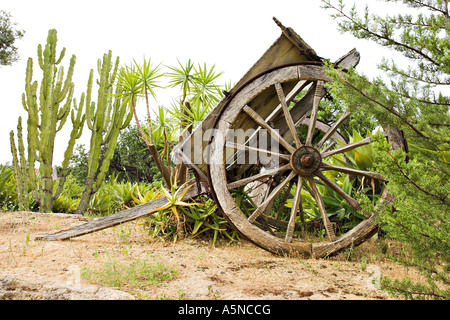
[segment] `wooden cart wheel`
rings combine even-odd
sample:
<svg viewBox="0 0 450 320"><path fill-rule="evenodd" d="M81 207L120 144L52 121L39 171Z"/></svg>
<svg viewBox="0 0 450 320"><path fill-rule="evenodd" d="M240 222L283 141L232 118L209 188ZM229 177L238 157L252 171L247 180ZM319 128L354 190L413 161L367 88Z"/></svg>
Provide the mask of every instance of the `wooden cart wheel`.
<svg viewBox="0 0 450 320"><path fill-rule="evenodd" d="M317 187L318 183L325 184L341 196L356 210L361 210L360 204L352 196L345 193L339 186L324 175L323 171L332 170L345 174L381 179L379 174L328 164L327 160L331 155L344 153L371 142L370 138L338 147L332 142L343 139L336 130L350 114L345 112L331 127L317 120L319 103L326 93L322 85L328 80L321 66L302 64L282 67L263 74L244 85L231 99L216 122L217 131L211 141L208 168L214 195L227 219L238 231L255 244L273 253L321 257L332 255L347 247L360 244L373 234L377 228L373 221L375 216L373 214L338 238L326 213L325 205ZM328 241L313 242L294 238L295 220L302 202L301 192L303 188L309 191L315 200L321 215ZM265 219L265 210L282 191L296 185L292 201L292 207L286 230L281 236L273 232ZM266 188L260 201L256 204L251 201L241 204L241 198L237 196L236 190L264 184L270 181L270 187ZM302 90L306 93L299 102L294 99ZM299 129L301 125L306 126L302 140L299 135Z"/></svg>

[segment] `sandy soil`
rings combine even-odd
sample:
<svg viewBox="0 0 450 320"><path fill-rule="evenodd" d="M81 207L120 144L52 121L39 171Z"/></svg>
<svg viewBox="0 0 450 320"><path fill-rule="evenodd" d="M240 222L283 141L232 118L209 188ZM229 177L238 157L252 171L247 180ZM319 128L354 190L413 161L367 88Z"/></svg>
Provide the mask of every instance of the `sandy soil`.
<svg viewBox="0 0 450 320"><path fill-rule="evenodd" d="M213 249L210 242L193 239L189 239L175 243L149 241L142 225L137 221L65 241L35 241L35 237L64 229L83 223L86 218L64 215L23 213L0 213L0 299L200 299L336 299L393 299L387 293L379 289L378 282L381 273L393 277L411 276L413 272L377 256L375 243L368 242L358 248L359 252L366 251L367 264L359 259L348 260L348 256L342 255L328 259L304 259L276 256L245 241L232 245L218 244ZM124 286L105 291L104 284L92 278L88 284L83 270L102 270L112 260L126 265L137 261L158 262L176 271L174 279L155 284ZM65 293L43 296L40 292L51 287L54 292Z"/></svg>

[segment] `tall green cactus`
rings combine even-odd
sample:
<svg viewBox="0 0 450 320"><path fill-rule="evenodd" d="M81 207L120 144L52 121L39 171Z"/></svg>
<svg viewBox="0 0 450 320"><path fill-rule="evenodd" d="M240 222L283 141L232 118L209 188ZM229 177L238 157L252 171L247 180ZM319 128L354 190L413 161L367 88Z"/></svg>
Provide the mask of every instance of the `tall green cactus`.
<svg viewBox="0 0 450 320"><path fill-rule="evenodd" d="M93 69L91 71L88 83L88 90L86 96L86 105L87 125L91 132L88 166L88 172L83 192L78 206L75 213L83 214L87 209L92 195L97 192L105 178L107 172L117 144L117 141L120 131L127 127L132 118L132 113L127 104L122 101L119 89L113 94L113 84L115 80L119 64L119 58L117 57L114 66L112 62L112 53L110 50L108 54L104 54L103 60L98 59L98 71L100 79L96 82L99 86L98 90L97 103L91 101L91 95L93 79ZM100 163L102 149L104 152L102 162Z"/></svg>
<svg viewBox="0 0 450 320"><path fill-rule="evenodd" d="M17 195L19 210L27 211L29 210L28 181L27 163L26 163L23 140L22 135L22 119L23 118L19 117L17 129L18 133L18 145L19 155L18 155L14 139L14 133L12 130L10 133L11 151L13 155L13 168Z"/></svg>
<svg viewBox="0 0 450 320"><path fill-rule="evenodd" d="M28 114L27 125L28 159L28 183L33 195L34 200L39 204L41 212L51 212L53 202L59 195L62 190L70 158L76 141L81 135L85 120L83 104L84 100L83 94L79 107L75 103L71 109L75 84L72 81L76 57L72 54L67 75L64 80L64 66L58 67L65 55L65 47L61 51L58 58L56 53L57 37L57 32L54 28L48 32L47 42L43 51L42 45L38 45L38 63L43 75L38 95L38 81L32 82L33 74L33 59L29 58L27 62L25 92L22 97L22 104ZM63 164L63 173L58 182L57 192L53 194L53 155L56 135L65 124L70 113L73 127L68 143ZM17 155L12 132L11 137L11 145L13 158L17 159ZM21 174L22 181L26 181L23 166L21 170L16 170L16 175ZM35 162L39 162L39 182L36 176L35 169ZM21 159L25 157L24 152L20 147L21 143L19 136L19 151Z"/></svg>

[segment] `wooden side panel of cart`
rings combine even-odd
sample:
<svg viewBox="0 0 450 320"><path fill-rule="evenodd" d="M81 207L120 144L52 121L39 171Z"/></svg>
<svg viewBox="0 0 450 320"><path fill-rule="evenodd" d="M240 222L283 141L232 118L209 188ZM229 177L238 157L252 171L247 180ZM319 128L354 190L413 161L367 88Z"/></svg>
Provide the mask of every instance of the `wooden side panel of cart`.
<svg viewBox="0 0 450 320"><path fill-rule="evenodd" d="M200 179L207 183L206 174L207 176L206 160L208 156L209 135L214 125L216 119L229 100L252 79L264 72L285 65L300 63L302 62L314 64L320 64L322 58L318 56L315 52L293 29L284 27L274 18L282 32L280 36L262 56L238 82L194 131L189 138L177 145L175 152L176 157L198 172ZM275 91L266 97L259 97L259 100L265 99L263 104L259 101L255 101L251 104L258 105L264 105L264 110L260 114L268 116L279 103ZM251 125L246 126L244 123L240 128L246 131ZM294 86L283 89L291 91Z"/></svg>

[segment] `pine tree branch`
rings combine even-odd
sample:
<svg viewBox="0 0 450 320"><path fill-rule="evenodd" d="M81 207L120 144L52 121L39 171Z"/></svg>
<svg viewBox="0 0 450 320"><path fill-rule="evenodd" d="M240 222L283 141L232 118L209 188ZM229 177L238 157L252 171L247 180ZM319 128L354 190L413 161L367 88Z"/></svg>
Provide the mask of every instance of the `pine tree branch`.
<svg viewBox="0 0 450 320"><path fill-rule="evenodd" d="M381 68L386 71L389 72L395 73L405 78L432 85L450 85L450 78L444 81L430 79L426 79L419 76L413 76L412 74L404 72L405 71L396 69L394 70L389 67L385 68L387 67L382 66Z"/></svg>
<svg viewBox="0 0 450 320"><path fill-rule="evenodd" d="M351 88L358 93L368 100L378 105L401 120L403 123L409 127L420 136L423 138L429 139L429 137L425 135L416 128L409 122L403 119L401 115L391 108L372 98L365 93L361 90L346 80L344 76L340 73L339 73L344 82Z"/></svg>
<svg viewBox="0 0 450 320"><path fill-rule="evenodd" d="M417 8L418 7L425 7L433 11L439 12L443 14L444 16L448 17L448 11L446 10L447 6L447 0L444 0L444 3L445 9L441 9L436 7L434 7L422 1L416 0L409 0L410 2L415 4Z"/></svg>
<svg viewBox="0 0 450 320"><path fill-rule="evenodd" d="M400 42L394 39L377 33L360 23L348 15L340 9L334 6L328 1L324 1L328 7L333 9L337 11L340 15L340 17L344 18L350 21L356 28L364 31L374 38L388 42L389 45L393 45L410 51L415 53L430 62L435 65L439 65L439 63L422 51L408 45ZM355 34L353 34L358 38L363 38Z"/></svg>
<svg viewBox="0 0 450 320"><path fill-rule="evenodd" d="M450 103L441 103L434 101L425 100L414 97L415 101L416 100L421 103L433 105L444 106L450 106ZM405 98L412 99L413 99L413 97L412 97L409 95L397 93L399 95ZM450 125L442 124L434 124L436 125L443 125L450 126ZM433 124L429 124L432 125L434 125Z"/></svg>
<svg viewBox="0 0 450 320"><path fill-rule="evenodd" d="M442 201L444 201L446 197L450 194L450 191L449 191L445 194L446 195L442 197L441 200Z"/></svg>
<svg viewBox="0 0 450 320"><path fill-rule="evenodd" d="M444 224L449 224L449 221L444 220L440 218L433 216L417 209L409 205L406 201L402 199L402 203L410 209L417 212L423 216L426 217L433 219L435 219L440 222ZM443 232L443 230L437 226L436 225L432 225L439 231ZM423 234L421 235L429 237L428 235ZM434 240L438 240L439 242L439 238Z"/></svg>
<svg viewBox="0 0 450 320"><path fill-rule="evenodd" d="M447 28L444 26L439 26L423 23L417 23L405 21L398 22L394 22L392 21L391 23L401 26L417 27L426 28L434 28L436 27L442 30L444 30Z"/></svg>
<svg viewBox="0 0 450 320"><path fill-rule="evenodd" d="M397 287L390 285L384 284L383 286L386 288L393 290L397 292L400 292L406 295L406 294L413 295L430 296L443 299L445 298L444 296L437 294L433 292L427 293L429 292L424 292L412 291L405 289Z"/></svg>
<svg viewBox="0 0 450 320"><path fill-rule="evenodd" d="M406 180L415 187L422 192L437 199L442 202L444 202L445 199L448 194L443 197L440 196L427 191L422 188L414 181L409 178L407 174L405 174L401 167L395 158L389 151L385 151L393 160L399 171Z"/></svg>

